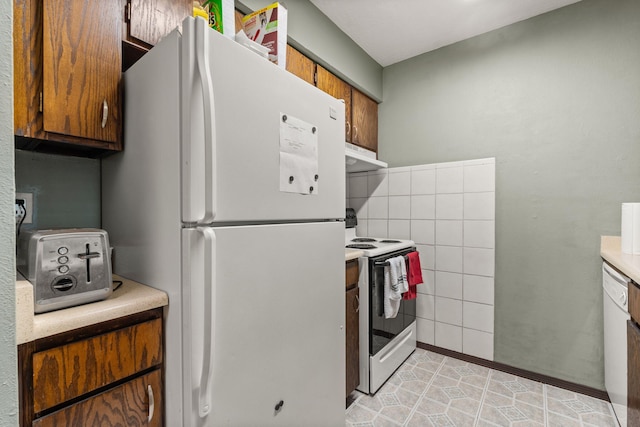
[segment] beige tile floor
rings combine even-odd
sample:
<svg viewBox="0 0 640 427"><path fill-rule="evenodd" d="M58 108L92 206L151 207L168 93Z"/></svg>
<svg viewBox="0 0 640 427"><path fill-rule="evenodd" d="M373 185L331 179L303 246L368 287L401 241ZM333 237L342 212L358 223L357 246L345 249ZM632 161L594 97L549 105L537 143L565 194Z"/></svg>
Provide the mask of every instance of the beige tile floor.
<svg viewBox="0 0 640 427"><path fill-rule="evenodd" d="M398 426L417 427L436 426L487 427L492 426L607 427L618 427L612 408L608 402L470 363L421 349L417 349L398 370L373 397L356 392L358 396L346 411L346 427L375 427Z"/></svg>

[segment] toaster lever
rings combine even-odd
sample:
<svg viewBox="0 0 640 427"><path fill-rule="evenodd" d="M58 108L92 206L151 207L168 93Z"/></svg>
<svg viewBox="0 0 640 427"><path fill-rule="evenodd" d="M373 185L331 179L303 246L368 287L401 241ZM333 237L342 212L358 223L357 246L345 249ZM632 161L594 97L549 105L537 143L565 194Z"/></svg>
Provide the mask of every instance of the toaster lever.
<svg viewBox="0 0 640 427"><path fill-rule="evenodd" d="M87 252L89 253L84 253L78 254L78 258L85 260L88 259L101 257L99 252Z"/></svg>

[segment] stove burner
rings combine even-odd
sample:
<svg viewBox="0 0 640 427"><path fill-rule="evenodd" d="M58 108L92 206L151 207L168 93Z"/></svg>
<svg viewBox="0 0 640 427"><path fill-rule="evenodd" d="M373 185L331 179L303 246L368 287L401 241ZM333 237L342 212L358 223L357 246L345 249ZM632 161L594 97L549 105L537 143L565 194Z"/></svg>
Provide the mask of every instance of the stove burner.
<svg viewBox="0 0 640 427"><path fill-rule="evenodd" d="M353 240L352 238L352 242L374 242L377 240L373 238L354 238Z"/></svg>
<svg viewBox="0 0 640 427"><path fill-rule="evenodd" d="M386 239L385 240L381 240L380 243L400 243L402 242L398 240Z"/></svg>
<svg viewBox="0 0 640 427"><path fill-rule="evenodd" d="M376 247L375 245L369 244L349 244L351 245L346 245L346 248L361 249L375 249Z"/></svg>

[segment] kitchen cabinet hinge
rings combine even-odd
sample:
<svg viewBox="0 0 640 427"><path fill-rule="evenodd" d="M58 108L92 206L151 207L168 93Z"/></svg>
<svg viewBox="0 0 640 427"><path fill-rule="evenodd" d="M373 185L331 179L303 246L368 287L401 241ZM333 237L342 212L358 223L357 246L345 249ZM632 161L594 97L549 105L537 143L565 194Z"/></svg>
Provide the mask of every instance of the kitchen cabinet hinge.
<svg viewBox="0 0 640 427"><path fill-rule="evenodd" d="M43 92L40 92L39 95L39 112L43 112Z"/></svg>
<svg viewBox="0 0 640 427"><path fill-rule="evenodd" d="M125 21L128 22L130 22L131 18L131 3L129 2L127 2L125 17Z"/></svg>

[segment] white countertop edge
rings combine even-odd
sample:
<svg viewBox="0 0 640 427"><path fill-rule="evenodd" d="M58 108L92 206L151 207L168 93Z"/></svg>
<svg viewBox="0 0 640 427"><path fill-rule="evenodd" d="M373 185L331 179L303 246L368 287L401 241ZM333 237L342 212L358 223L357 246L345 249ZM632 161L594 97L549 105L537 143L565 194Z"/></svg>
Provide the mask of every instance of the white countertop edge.
<svg viewBox="0 0 640 427"><path fill-rule="evenodd" d="M601 236L601 257L637 283L640 283L640 255L634 255L623 253L621 250L621 240L620 236Z"/></svg>
<svg viewBox="0 0 640 427"><path fill-rule="evenodd" d="M361 257L363 254L363 252L359 250L347 249L349 248L345 249L345 261L349 261Z"/></svg>
<svg viewBox="0 0 640 427"><path fill-rule="evenodd" d="M25 280L17 280L16 285L16 302L17 306L16 327L16 334L17 344L21 344L60 333L160 307L168 305L168 295L161 291L121 277L113 274L113 280L122 280L123 284L105 300L35 315L33 311L33 289L31 283Z"/></svg>

